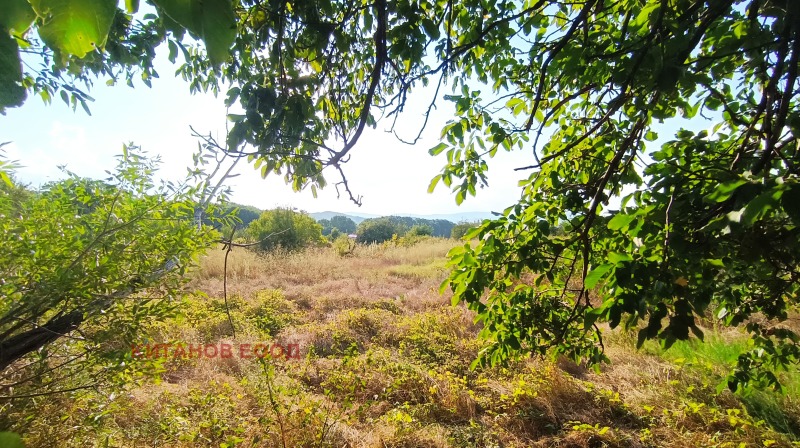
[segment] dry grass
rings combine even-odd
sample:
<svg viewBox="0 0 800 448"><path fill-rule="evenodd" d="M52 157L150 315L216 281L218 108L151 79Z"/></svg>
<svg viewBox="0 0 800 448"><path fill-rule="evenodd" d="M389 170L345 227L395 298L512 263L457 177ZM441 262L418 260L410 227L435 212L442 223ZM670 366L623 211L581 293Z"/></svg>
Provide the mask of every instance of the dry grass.
<svg viewBox="0 0 800 448"><path fill-rule="evenodd" d="M444 265L444 257L453 245L452 240L431 238L424 243L408 247L385 245L358 246L351 256L341 257L331 248L317 248L291 253L274 253L263 255L243 249L231 251L228 262L228 294L247 296L264 289L279 289L302 308L334 310L356 307L378 299L397 298L409 303L416 309L431 309L447 302L450 298L437 295L438 287L447 275ZM212 250L201 261L201 266L191 286L214 296L221 296L224 250Z"/></svg>
<svg viewBox="0 0 800 448"><path fill-rule="evenodd" d="M340 257L333 248L317 248L299 252L261 255L237 248L228 259L229 310L237 329L234 340L221 295L224 251L214 250L202 260L190 286L204 294L191 295L180 319L157 324L149 335L153 340L201 343L255 344L266 341L300 344L303 359L262 362L257 359L227 358L166 361L158 382L146 381L115 399L93 396L42 403L40 411L52 418L22 424L14 429L26 434L29 446L290 447L434 447L593 447L790 446L791 435L778 433L749 414L739 397L713 391L717 370L688 366L656 351L634 351L630 335L613 331L605 337L612 363L597 373L567 362L521 361L503 368L469 370L469 365L483 346L472 313L462 307L449 307L449 295L440 296L437 289L446 276L444 255L456 242L432 238L412 246L375 245L357 248L351 256ZM112 410L90 425L79 418L95 413L99 401ZM789 414L798 408L796 396L781 403Z"/></svg>

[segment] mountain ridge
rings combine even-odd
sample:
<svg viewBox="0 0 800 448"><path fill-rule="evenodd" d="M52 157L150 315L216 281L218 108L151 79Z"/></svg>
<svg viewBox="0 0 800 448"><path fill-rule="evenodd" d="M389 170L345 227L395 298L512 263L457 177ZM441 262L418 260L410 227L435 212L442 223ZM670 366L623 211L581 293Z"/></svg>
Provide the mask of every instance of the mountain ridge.
<svg viewBox="0 0 800 448"><path fill-rule="evenodd" d="M318 221L322 219L329 219L335 216L344 216L350 218L357 224L367 219L375 218L385 216L390 216L407 217L434 220L440 219L450 221L454 223L463 222L468 222L481 221L484 219L491 219L494 215L490 212L469 212L442 214L408 214L396 213L385 215L380 215L368 213L362 213L356 214L331 211L318 212L308 213L311 217Z"/></svg>

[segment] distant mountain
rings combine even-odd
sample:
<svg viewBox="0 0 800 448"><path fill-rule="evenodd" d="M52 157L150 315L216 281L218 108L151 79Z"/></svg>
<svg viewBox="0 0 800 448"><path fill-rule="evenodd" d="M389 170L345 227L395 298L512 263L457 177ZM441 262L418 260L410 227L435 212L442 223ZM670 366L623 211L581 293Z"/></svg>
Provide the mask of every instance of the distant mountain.
<svg viewBox="0 0 800 448"><path fill-rule="evenodd" d="M404 215L416 218L431 219L431 220L440 219L447 220L455 223L464 222L473 222L477 221L479 222L485 219L490 219L495 216L490 212L463 212L461 213L441 214L419 215L416 214Z"/></svg>
<svg viewBox="0 0 800 448"><path fill-rule="evenodd" d="M349 218L358 224L366 219L371 218L379 217L381 215L367 214L355 215L344 213L329 211L322 211L324 212L308 213L311 217L318 221L324 219L330 219L335 216L343 216Z"/></svg>
<svg viewBox="0 0 800 448"><path fill-rule="evenodd" d="M446 220L455 223L464 221L469 222L481 221L484 219L490 219L494 216L489 212L461 212L463 213L440 214L432 214L428 215L418 214L393 214L394 216L418 218L433 220ZM344 213L328 211L312 213L308 214L318 221L322 219L329 219L335 216L344 216L350 218L357 224L369 218L376 218L384 215L369 214L363 213L359 215L355 215Z"/></svg>

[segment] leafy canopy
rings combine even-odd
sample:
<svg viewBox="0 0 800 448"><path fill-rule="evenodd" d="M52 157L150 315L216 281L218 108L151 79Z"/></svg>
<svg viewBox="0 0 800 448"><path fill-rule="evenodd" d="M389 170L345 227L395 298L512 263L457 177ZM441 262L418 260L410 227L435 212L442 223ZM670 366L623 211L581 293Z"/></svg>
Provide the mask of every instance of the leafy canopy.
<svg viewBox="0 0 800 448"><path fill-rule="evenodd" d="M388 217L383 217L379 218L369 219L363 221L358 225L356 242L368 244L377 243L382 243L386 241L392 240L394 236L398 236L404 234L407 228L393 221Z"/></svg>
<svg viewBox="0 0 800 448"><path fill-rule="evenodd" d="M356 224L353 220L348 217L344 216L334 216L330 219L330 223L333 228L337 228L341 233L351 234L356 232Z"/></svg>
<svg viewBox="0 0 800 448"><path fill-rule="evenodd" d="M323 243L322 226L306 213L297 211L290 208L276 208L276 209L264 211L259 218L251 222L247 229L249 236L257 245L261 249L266 251L278 249L289 250L296 250L305 247L317 245Z"/></svg>
<svg viewBox="0 0 800 448"><path fill-rule="evenodd" d="M10 176L0 186L0 236L4 249L0 255L0 352L0 380L15 387L6 388L4 396L24 396L29 390L38 394L101 386L112 380L131 381L134 368L130 361L130 344L138 341L140 330L174 313L182 290L185 271L211 243L217 234L206 227L197 228L192 219L197 204L194 190L185 186L153 182L156 164L133 147L127 147L115 170L104 180L90 180L68 173L68 179L48 184L38 191L30 191L16 184ZM77 329L73 337L62 337ZM7 170L14 167L0 165L0 169Z"/></svg>
<svg viewBox="0 0 800 448"><path fill-rule="evenodd" d="M522 196L501 218L484 223L469 235L480 240L474 247L466 245L450 253L454 269L449 280L456 302L466 302L486 325L484 333L496 343L484 353L484 360L500 362L520 351L544 354L550 350L597 363L604 359L600 323L637 330L639 343L655 337L666 347L693 334L702 339L700 319L711 318L725 325L745 325L755 347L742 355L728 382L733 389L745 383L778 384L772 371L796 363L800 357L797 334L782 324L798 303L798 237L800 186L798 182L798 59L800 55L800 4L794 1L696 2L673 0L578 3L531 2L491 30L480 63L463 69L494 87L490 98L466 81L455 96L458 117L444 131L445 141L431 152L447 152L448 164L437 179L454 188L458 202L484 182L486 162L498 149L533 148L529 177L521 182ZM681 117L696 120L709 116L708 132L680 131L656 148L655 125ZM519 284L527 272L536 275L534 282Z"/></svg>
<svg viewBox="0 0 800 448"><path fill-rule="evenodd" d="M351 219L349 217L337 215L332 217L329 219L321 219L317 222L323 227L322 234L326 236L331 235L334 231L338 231L340 233L351 234L356 232L356 223ZM331 239L335 239L336 235Z"/></svg>
<svg viewBox="0 0 800 448"><path fill-rule="evenodd" d="M461 222L455 224L452 229L450 237L458 240L462 239L472 230L478 227L479 223Z"/></svg>
<svg viewBox="0 0 800 448"><path fill-rule="evenodd" d="M789 0L596 0L453 1L440 0L353 2L330 0L256 2L219 0L172 2L152 0L157 13L136 19L117 9L104 48L84 55L46 36L49 23L36 7L35 27L44 43L45 68L36 73L21 70L16 51L22 14L1 24L12 33L0 36L0 78L5 106L17 105L26 91L38 92L46 101L60 88L74 105L87 97L68 80L87 82L93 74L113 79L140 72L146 83L156 74L151 65L154 47L166 41L172 61L184 55L179 71L193 91L226 89L226 103L233 108L226 151L249 159L263 174L282 173L295 188L326 186L325 167L340 175L336 186L357 203L342 169L364 128L382 116L397 119L411 90L422 85L436 86L428 112L437 104L443 85L457 114L442 130L442 142L429 151L446 156L447 164L430 185L451 187L459 204L485 184L490 161L500 151L525 151L531 154L519 200L500 218L485 222L470 235L480 242L452 251L453 272L449 281L456 302L466 302L485 324L484 334L495 342L482 359L498 363L520 352L542 354L552 350L596 363L604 359L599 323L638 330L640 342L653 337L668 345L691 334L703 337L698 318L708 316L728 326L744 325L753 338L753 350L742 355L729 385L753 382L777 384L772 370L798 362L798 336L782 323L797 304L800 191L798 184L798 64L800 57L800 2ZM709 119L706 132L681 131L659 137L655 131L681 125L676 119L701 120ZM206 51L186 39L185 30L204 41ZM231 40L230 24L237 28L226 56L218 49ZM225 9L210 21L206 7ZM23 44L40 49L29 32ZM534 282L518 281L534 273Z"/></svg>

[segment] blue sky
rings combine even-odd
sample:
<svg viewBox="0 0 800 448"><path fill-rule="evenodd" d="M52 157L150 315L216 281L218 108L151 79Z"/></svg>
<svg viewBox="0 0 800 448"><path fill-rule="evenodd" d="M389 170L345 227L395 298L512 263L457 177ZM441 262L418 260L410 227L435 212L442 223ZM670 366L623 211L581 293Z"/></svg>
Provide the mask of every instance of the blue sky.
<svg viewBox="0 0 800 448"><path fill-rule="evenodd" d="M183 178L198 140L191 138L190 125L202 133L210 133L224 139L226 111L221 99L209 94L190 95L187 83L173 76L175 69L161 54L156 66L161 76L150 89L138 82L133 89L121 84L108 88L102 79L88 92L97 100L89 105L93 116L88 116L80 107L74 112L57 97L47 106L37 97L30 97L22 107L7 110L6 116L0 116L0 141L12 143L6 147L7 158L19 161L24 167L16 173L20 179L35 186L63 177L57 166L66 165L69 170L88 177L103 177L104 171L115 167L115 156L121 153L122 143L133 142L151 154L159 154L164 162L160 175L174 181ZM377 128L365 131L345 169L352 189L364 197L362 207L357 207L343 196L339 200L332 185L320 191L316 199L309 191L295 193L286 185L280 175L262 179L251 166L241 163L237 170L241 175L229 181L235 202L259 207L292 206L311 212L329 210L354 213L391 214L425 214L499 211L515 202L519 195L517 182L527 174L514 172L512 168L529 164L530 151L500 154L490 164L489 188L478 191L477 197L470 198L460 207L456 206L452 193L440 185L433 194L426 193L429 183L445 163L444 157L431 157L426 150L438 143L440 129L451 115L449 103L440 101L421 140L414 146L405 145L385 130L392 124L387 120L378 123ZM430 90L409 97L407 109L398 125L399 134L409 140L416 135L429 100ZM330 172L327 177L331 183L338 180L336 173Z"/></svg>
<svg viewBox="0 0 800 448"><path fill-rule="evenodd" d="M74 112L57 97L49 106L36 97L30 97L22 107L7 110L6 116L0 116L0 142L12 142L5 147L7 158L19 161L24 167L17 172L19 179L34 186L63 177L58 165L84 176L99 178L115 165L124 143L133 142L152 155L160 155L163 161L161 178L177 181L183 179L198 141L191 136L190 125L202 133L210 133L224 141L226 111L221 99L209 94L190 95L187 83L173 75L178 66L169 63L162 50L155 64L161 76L150 89L139 82L134 89L122 84L110 87L100 79L89 93L97 100L90 105L92 116L88 116L80 107ZM441 128L452 115L451 103L439 100L420 141L414 147L404 144L386 130L392 123L388 120L380 121L376 129L366 129L345 168L352 191L363 196L363 207L354 206L345 196L338 198L332 184L339 180L337 172L328 172L329 185L314 198L310 191L294 192L284 182L282 176L271 176L263 180L250 165L241 162L235 171L241 175L227 182L233 189L232 201L265 209L280 206L291 206L311 212L328 210L356 214L443 214L500 211L517 202L520 192L518 181L529 176L529 172L515 172L514 168L532 164L531 151L500 152L489 163L489 187L478 190L477 197L469 197L461 207L456 205L453 194L441 184L433 194L426 193L429 183L445 164L445 154L432 158L427 150L438 143ZM417 135L434 85L410 95L396 130L408 141ZM654 147L671 138L680 125L697 130L710 126L708 122L698 117L692 121L677 119L656 127L659 137ZM449 87L443 87L440 94L449 93Z"/></svg>

